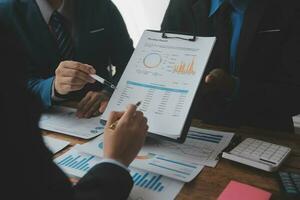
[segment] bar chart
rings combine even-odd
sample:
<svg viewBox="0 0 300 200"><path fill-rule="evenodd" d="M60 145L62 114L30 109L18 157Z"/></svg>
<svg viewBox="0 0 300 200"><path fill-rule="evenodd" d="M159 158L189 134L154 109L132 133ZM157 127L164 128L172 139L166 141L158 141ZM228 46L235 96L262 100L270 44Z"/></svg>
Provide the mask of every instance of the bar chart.
<svg viewBox="0 0 300 200"><path fill-rule="evenodd" d="M134 186L131 192L129 200L142 200L163 199L174 199L183 186L184 182L177 181L155 173L153 173L135 168L130 168L131 172L130 172L134 182Z"/></svg>
<svg viewBox="0 0 300 200"><path fill-rule="evenodd" d="M200 140L213 143L218 144L222 141L223 137L223 135L219 135L207 133L205 133L197 131L189 131L189 133L187 137L192 139L199 140Z"/></svg>
<svg viewBox="0 0 300 200"><path fill-rule="evenodd" d="M85 174L93 167L100 162L101 162L101 159L92 155L81 153L79 153L76 149L72 149L54 160L59 167L63 169L66 173L74 176L81 177Z"/></svg>
<svg viewBox="0 0 300 200"><path fill-rule="evenodd" d="M164 186L161 181L162 177L161 175L155 175L151 173L147 172L142 173L138 172L134 172L134 173L132 176L134 183L134 185L142 188L158 192L162 192L164 190Z"/></svg>
<svg viewBox="0 0 300 200"><path fill-rule="evenodd" d="M57 164L63 166L68 167L79 170L84 171L84 172L89 170L90 169L89 162L91 160L95 157L94 156L90 156L87 158L85 158L80 155L76 156L78 157L72 157L74 156L70 155L68 156Z"/></svg>

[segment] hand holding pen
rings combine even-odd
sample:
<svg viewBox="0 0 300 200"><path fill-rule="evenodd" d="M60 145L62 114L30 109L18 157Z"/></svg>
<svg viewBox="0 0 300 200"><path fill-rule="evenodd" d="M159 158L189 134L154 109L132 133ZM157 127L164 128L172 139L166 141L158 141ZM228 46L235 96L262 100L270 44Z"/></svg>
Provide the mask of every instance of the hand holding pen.
<svg viewBox="0 0 300 200"><path fill-rule="evenodd" d="M147 134L148 127L147 120L143 115L142 111L137 111L137 105L128 105L125 112L112 112L109 117L104 133L104 145L103 152L104 158L113 159L127 166L132 162L143 145ZM112 124L118 120L118 125L115 130L111 129L110 126Z"/></svg>
<svg viewBox="0 0 300 200"><path fill-rule="evenodd" d="M112 123L109 127L110 129L114 130L118 124L118 121L120 120L116 120L116 121ZM137 102L135 105L137 109L141 104L141 101Z"/></svg>

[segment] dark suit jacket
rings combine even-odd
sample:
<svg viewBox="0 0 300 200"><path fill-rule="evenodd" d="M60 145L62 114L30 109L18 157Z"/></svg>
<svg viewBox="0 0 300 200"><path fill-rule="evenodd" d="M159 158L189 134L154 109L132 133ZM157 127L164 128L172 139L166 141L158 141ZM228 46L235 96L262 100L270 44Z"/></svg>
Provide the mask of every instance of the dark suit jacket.
<svg viewBox="0 0 300 200"><path fill-rule="evenodd" d="M0 150L2 154L0 169L2 172L1 179L2 185L0 199L18 200L22 199L39 200L97 200L101 199L106 200L116 200L127 199L133 184L130 174L125 170L117 166L110 164L99 164L89 171L87 175L83 177L77 185L73 187L66 176L52 161L52 155L45 146L42 140L37 124L40 115L41 107L35 96L31 95L25 91L26 86L25 73L23 66L26 61L26 57L12 33L13 32L9 32L0 25L0 63L1 67L0 90L0 102L1 118L0 123L2 144L0 146Z"/></svg>
<svg viewBox="0 0 300 200"><path fill-rule="evenodd" d="M237 75L240 79L240 87L238 97L231 101L218 94L205 95L201 94L198 97L198 107L197 116L207 122L236 126L243 125L248 125L279 130L293 130L292 116L299 113L300 97L300 53L299 49L300 41L300 10L298 1L288 0L289 1L275 0L252 0L246 12L238 46L237 61ZM216 26L213 19L208 17L210 9L210 0L171 0L161 27L163 31L174 31L195 34L199 36L216 36ZM207 72L215 68L223 67L228 70L225 66L220 66L219 62L222 57L222 47L217 41L207 67Z"/></svg>
<svg viewBox="0 0 300 200"><path fill-rule="evenodd" d="M133 52L133 45L123 20L119 12L113 3L109 0L71 0L73 9L74 26L74 40L76 52L74 60L80 62L92 65L96 68L97 74L109 80L111 78L106 68L110 62L117 67L117 73L115 83L121 75L127 64ZM43 18L35 0L0 0L0 8L4 14L2 20L14 28L20 36L21 40L29 54L30 63L26 70L29 78L28 87L41 98L44 105L51 106L51 89L55 70L60 62L60 58L58 48L53 36ZM76 93L70 96L80 98L85 94L87 90L97 90L102 88L95 86L89 86L81 93ZM93 32L93 30L100 30L104 31Z"/></svg>

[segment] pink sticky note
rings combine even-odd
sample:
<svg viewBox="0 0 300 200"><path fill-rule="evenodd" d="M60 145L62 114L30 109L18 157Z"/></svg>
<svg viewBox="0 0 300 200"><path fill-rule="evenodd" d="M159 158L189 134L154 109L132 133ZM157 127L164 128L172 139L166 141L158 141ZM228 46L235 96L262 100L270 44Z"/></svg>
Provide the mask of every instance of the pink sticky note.
<svg viewBox="0 0 300 200"><path fill-rule="evenodd" d="M231 181L227 186L225 189L218 198L218 200L264 200L269 200L271 196L271 193L268 192L258 188L245 184L234 181Z"/></svg>

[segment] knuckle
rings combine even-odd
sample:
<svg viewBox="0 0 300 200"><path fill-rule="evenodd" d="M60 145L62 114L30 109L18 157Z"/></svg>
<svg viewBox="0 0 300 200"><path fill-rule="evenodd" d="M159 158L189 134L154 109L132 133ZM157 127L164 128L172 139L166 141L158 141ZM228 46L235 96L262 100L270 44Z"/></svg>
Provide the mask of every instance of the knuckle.
<svg viewBox="0 0 300 200"><path fill-rule="evenodd" d="M76 79L73 77L71 77L69 81L71 83L76 83Z"/></svg>
<svg viewBox="0 0 300 200"><path fill-rule="evenodd" d="M55 74L60 74L61 72L61 68L59 67L55 70Z"/></svg>
<svg viewBox="0 0 300 200"><path fill-rule="evenodd" d="M80 75L78 74L80 74L78 70L76 70L74 72L74 76L76 77Z"/></svg>
<svg viewBox="0 0 300 200"><path fill-rule="evenodd" d="M88 96L92 96L93 95L93 91L89 91L87 94Z"/></svg>
<svg viewBox="0 0 300 200"><path fill-rule="evenodd" d="M69 85L66 87L70 90L73 90L74 88L74 86L70 85Z"/></svg>
<svg viewBox="0 0 300 200"><path fill-rule="evenodd" d="M136 115L137 117L142 118L144 114L142 113L144 112L138 111L137 110Z"/></svg>

